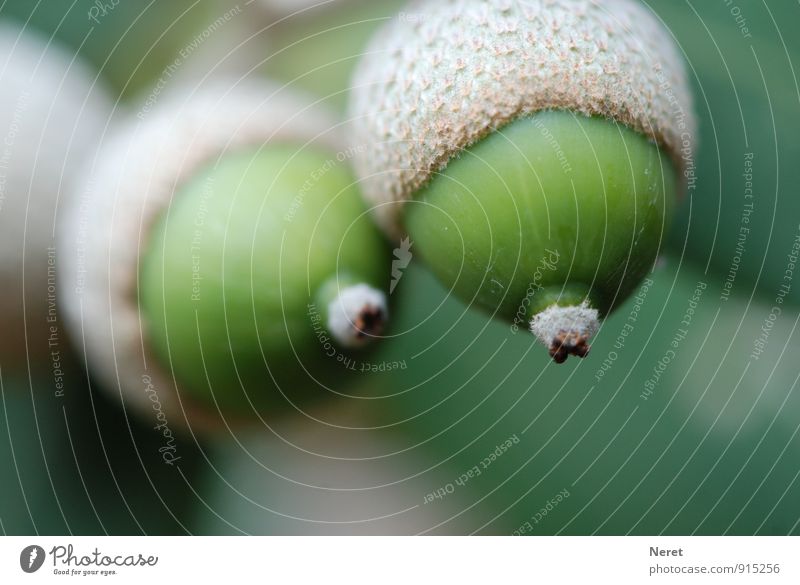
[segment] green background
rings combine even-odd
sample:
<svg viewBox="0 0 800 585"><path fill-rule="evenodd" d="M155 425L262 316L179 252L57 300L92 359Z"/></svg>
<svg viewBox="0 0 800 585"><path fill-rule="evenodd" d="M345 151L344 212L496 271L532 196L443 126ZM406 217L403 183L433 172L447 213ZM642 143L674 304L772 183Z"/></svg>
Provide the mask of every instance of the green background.
<svg viewBox="0 0 800 585"><path fill-rule="evenodd" d="M415 258L393 294L393 339L384 343L372 363L404 363L406 367L361 376L367 397L336 406L359 413L341 424L371 428L376 450L350 481L370 488L376 510L392 512L415 504L428 514L415 523L364 520L353 531L415 532L565 534L800 534L800 399L798 395L798 280L783 305L776 302L791 246L800 231L800 94L795 66L800 62L800 39L793 33L800 13L798 3L739 3L750 37L742 32L730 5L666 0L648 3L671 30L689 63L700 122L696 188L677 210L669 245L637 312L632 298L603 325L588 359L555 367L529 337L466 307L441 287ZM228 439L182 439L180 465L163 465L152 424L122 409L115 398L97 390L73 362L65 398L55 397L47 364L21 364L17 372L3 371L0 425L0 519L5 533L276 533L337 531L337 526L288 518L292 482L266 470ZM254 29L270 39L263 72L320 95L342 109L349 72L371 31L397 7L366 2L347 12L309 11L267 31L254 17ZM303 491L309 516L323 519L341 486L334 481ZM737 254L745 197L744 161L752 152L754 205L740 259ZM454 482L514 434L520 440L461 486ZM285 453L280 433L271 429L255 439L266 453ZM386 486L385 466L394 470L387 482L414 486L400 497ZM20 18L19 1L2 5L0 18ZM170 31L171 15L150 24L147 33ZM699 282L705 285L689 324L683 325ZM751 357L764 327L768 328L765 353ZM735 258L739 264L726 301L722 294ZM453 492L426 503L426 496L450 484ZM638 315L621 347L615 346L633 313ZM125 93L126 82L105 70L110 83ZM48 29L50 18L33 18L30 26ZM362 457L356 448L348 447L337 456ZM181 47L184 37L170 39L170 47ZM773 322L768 318L776 305L782 310ZM327 438L332 450L338 439L334 431Z"/></svg>

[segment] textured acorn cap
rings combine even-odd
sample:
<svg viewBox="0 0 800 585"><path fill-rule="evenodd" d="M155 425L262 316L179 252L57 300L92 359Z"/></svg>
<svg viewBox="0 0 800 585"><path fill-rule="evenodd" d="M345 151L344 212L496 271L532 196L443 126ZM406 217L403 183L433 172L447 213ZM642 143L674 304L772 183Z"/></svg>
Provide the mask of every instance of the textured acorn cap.
<svg viewBox="0 0 800 585"><path fill-rule="evenodd" d="M83 186L78 190L59 230L60 243L64 251L59 278L67 314L78 346L84 351L88 366L106 388L156 421L155 396L171 429L185 425L184 416L199 431L219 428L219 417L181 395L168 368L162 367L148 343L146 324L139 311L137 294L139 262L148 248L151 230L176 193L197 171L229 152L261 146L269 142L319 143L334 149L341 147L332 119L309 99L266 81L215 80L203 88L172 92L146 113L140 112L122 125L102 146L99 156L89 165Z"/></svg>
<svg viewBox="0 0 800 585"><path fill-rule="evenodd" d="M50 359L50 352L65 349L66 339L58 321L54 284L56 256L54 230L59 205L64 203L81 167L99 141L112 108L110 99L92 71L56 43L0 20L0 238L0 308L0 362L6 374L14 368L23 369L27 360ZM57 327L58 344L49 347L50 327Z"/></svg>
<svg viewBox="0 0 800 585"><path fill-rule="evenodd" d="M690 153L695 130L689 85L683 62L672 38L647 7L634 0L430 0L412 3L403 13L417 17L394 20L376 34L353 79L350 112L356 144L364 147L354 162L366 196L373 205L380 225L396 235L401 203L409 198L463 149L510 122L541 110L556 109L611 118L647 135L668 151L680 170L685 139Z"/></svg>

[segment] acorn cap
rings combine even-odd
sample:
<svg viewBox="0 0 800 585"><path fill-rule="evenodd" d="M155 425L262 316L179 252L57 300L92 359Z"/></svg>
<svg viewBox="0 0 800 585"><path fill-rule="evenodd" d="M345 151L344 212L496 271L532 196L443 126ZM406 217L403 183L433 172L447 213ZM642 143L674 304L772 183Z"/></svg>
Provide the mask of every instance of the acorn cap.
<svg viewBox="0 0 800 585"><path fill-rule="evenodd" d="M84 351L87 365L108 390L123 397L126 402L155 418L160 408L170 426L181 427L189 421L201 431L219 428L220 418L181 395L168 368L162 367L148 343L146 325L139 311L137 291L139 264L150 242L150 233L162 213L166 211L174 194L199 170L227 153L247 148L255 149L269 142L318 143L335 150L341 147L333 119L309 98L265 81L217 79L201 89L188 88L172 93L146 112L140 111L118 129L86 171L86 181L74 197L73 204L60 227L60 241L65 251L61 264L60 285L76 342Z"/></svg>
<svg viewBox="0 0 800 585"><path fill-rule="evenodd" d="M681 171L683 156L690 156L695 129L689 84L684 65L673 39L648 8L634 0L431 0L413 3L403 12L416 18L395 19L376 34L353 78L350 113L356 145L365 146L354 162L367 199L374 205L377 221L394 236L398 233L400 205L411 197L454 156L491 132L519 118L546 109L570 110L588 116L603 116L622 123L652 138L672 156Z"/></svg>
<svg viewBox="0 0 800 585"><path fill-rule="evenodd" d="M94 72L56 43L5 21L0 21L0 167L0 280L3 284L0 288L0 363L6 374L13 368L23 368L27 359L50 358L51 351L63 349L67 342L61 330L56 335L62 343L49 347L50 327L59 327L54 286L55 249L54 230L59 205L63 205L79 171L99 141L112 110L111 101Z"/></svg>

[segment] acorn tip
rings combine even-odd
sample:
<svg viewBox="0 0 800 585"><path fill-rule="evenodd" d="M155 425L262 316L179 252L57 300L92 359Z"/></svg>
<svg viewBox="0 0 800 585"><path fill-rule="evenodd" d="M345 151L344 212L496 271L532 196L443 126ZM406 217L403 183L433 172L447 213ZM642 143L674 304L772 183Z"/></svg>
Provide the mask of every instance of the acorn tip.
<svg viewBox="0 0 800 585"><path fill-rule="evenodd" d="M574 331L566 331L562 330L552 340L549 350L549 354L555 362L560 364L565 362L568 356L573 355L582 358L586 357L591 349L588 343L589 336L587 334Z"/></svg>
<svg viewBox="0 0 800 585"><path fill-rule="evenodd" d="M383 333L388 319L388 313L386 297L383 292L365 284L358 284L342 288L337 295L331 302L328 308L328 329L335 339L344 347L362 347Z"/></svg>
<svg viewBox="0 0 800 585"><path fill-rule="evenodd" d="M365 303L360 312L357 314L353 324L355 331L355 335L360 338L374 337L382 334L386 323L385 312L382 307L375 305Z"/></svg>
<svg viewBox="0 0 800 585"><path fill-rule="evenodd" d="M599 330L599 312L584 301L578 306L560 306L556 304L550 306L533 316L530 323L530 329L537 339L549 348L549 354L556 363L564 363L569 356L586 357L590 350L589 339Z"/></svg>

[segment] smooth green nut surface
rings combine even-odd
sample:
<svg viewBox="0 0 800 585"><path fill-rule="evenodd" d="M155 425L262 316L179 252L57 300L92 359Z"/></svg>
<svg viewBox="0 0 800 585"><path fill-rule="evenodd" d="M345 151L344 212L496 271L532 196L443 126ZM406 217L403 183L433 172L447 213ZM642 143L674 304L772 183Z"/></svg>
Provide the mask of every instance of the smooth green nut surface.
<svg viewBox="0 0 800 585"><path fill-rule="evenodd" d="M564 111L544 111L505 126L470 147L431 180L405 208L405 224L415 246L439 278L461 298L525 329L532 315L553 304L576 305L585 300L603 316L628 297L654 264L673 213L677 189L674 164L654 143L629 128L606 119L590 118Z"/></svg>
<svg viewBox="0 0 800 585"><path fill-rule="evenodd" d="M332 284L366 283L382 291L386 275L386 247L369 219L348 169L331 153L288 145L271 145L259 151L226 154L176 192L171 206L154 232L141 268L141 301L150 340L163 366L172 370L182 389L196 399L237 410L265 410L326 394L346 378L340 358L344 354L325 329L326 308L319 305L320 290L330 290Z"/></svg>

